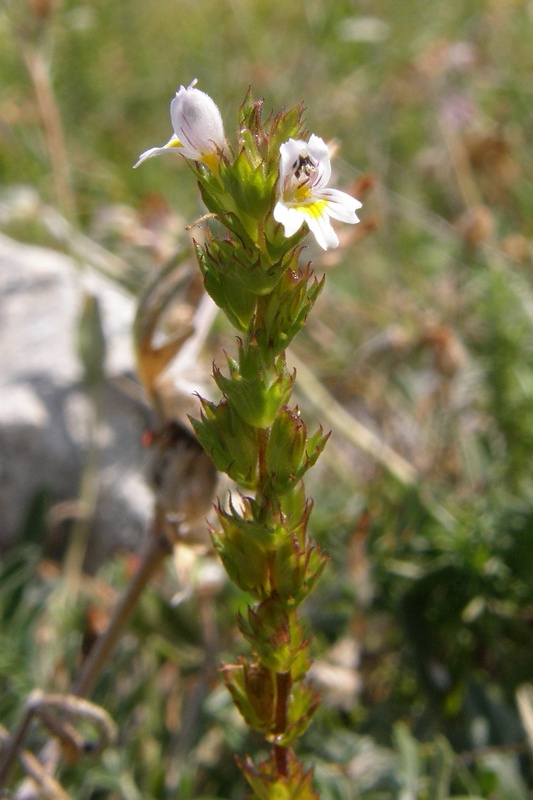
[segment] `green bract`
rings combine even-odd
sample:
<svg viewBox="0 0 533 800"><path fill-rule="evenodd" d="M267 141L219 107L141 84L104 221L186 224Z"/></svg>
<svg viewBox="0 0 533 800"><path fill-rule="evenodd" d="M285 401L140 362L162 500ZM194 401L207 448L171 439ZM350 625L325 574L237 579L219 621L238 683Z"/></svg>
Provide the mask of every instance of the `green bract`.
<svg viewBox="0 0 533 800"><path fill-rule="evenodd" d="M232 359L227 359L230 372L229 377L224 377L218 368L214 370L214 378L218 386L231 406L237 408L242 419L250 425L257 428L270 427L274 422L281 408L290 398L295 377L286 372L284 360L276 362L273 370L269 370L262 366L259 357L254 359L255 367L253 371L241 369L240 365ZM255 355L260 356L258 349L254 348ZM241 345L241 354L243 349Z"/></svg>
<svg viewBox="0 0 533 800"><path fill-rule="evenodd" d="M301 418L298 409L292 411L285 407L280 410L272 426L266 451L266 468L273 488L278 494L282 494L291 489L302 478L304 474L316 461L327 441L329 434L323 435L322 428L309 438L307 434L307 427Z"/></svg>
<svg viewBox="0 0 533 800"><path fill-rule="evenodd" d="M227 473L234 481L247 488L255 488L257 484L257 469L258 437L255 429L246 423L225 400L216 405L204 399L202 403L202 413L201 420L192 419L191 423L200 442L213 461L218 470Z"/></svg>
<svg viewBox="0 0 533 800"><path fill-rule="evenodd" d="M229 690L236 705L250 727L267 735L271 733L275 724L275 673L262 665L255 663L248 664L242 658L239 664L234 666L224 665L222 670L225 683Z"/></svg>
<svg viewBox="0 0 533 800"><path fill-rule="evenodd" d="M283 352L305 323L308 315L322 290L324 283L324 278L320 281L313 277L309 266L304 270L287 268L281 277L275 298L270 295L264 305L264 326L258 334L261 338L261 343L263 347L273 353Z"/></svg>
<svg viewBox="0 0 533 800"><path fill-rule="evenodd" d="M223 167L221 177L230 194L237 209L243 209L248 217L256 222L265 218L273 206L274 191L277 177L277 169L272 169L268 172L264 160L255 160L248 149L242 148L232 165Z"/></svg>

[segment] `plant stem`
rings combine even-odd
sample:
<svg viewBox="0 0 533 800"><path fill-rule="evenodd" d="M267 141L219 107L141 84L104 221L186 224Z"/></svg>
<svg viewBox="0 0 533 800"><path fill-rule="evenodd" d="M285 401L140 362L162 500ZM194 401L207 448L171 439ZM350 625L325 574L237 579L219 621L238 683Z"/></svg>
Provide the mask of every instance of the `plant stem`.
<svg viewBox="0 0 533 800"><path fill-rule="evenodd" d="M147 547L137 572L115 610L107 629L97 640L84 663L78 676L73 686L72 693L84 698L90 694L103 666L115 645L121 632L134 610L141 594L157 569L163 561L172 551L172 546L163 530L161 514L157 514Z"/></svg>
<svg viewBox="0 0 533 800"><path fill-rule="evenodd" d="M33 714L33 708L27 707L16 731L6 745L0 765L0 791L4 786L9 776L15 760L18 756L20 750L21 750L30 726Z"/></svg>
<svg viewBox="0 0 533 800"><path fill-rule="evenodd" d="M292 685L292 680L289 672L285 672L276 674L276 691L275 726L275 734L283 734L287 726L287 710L290 693ZM288 773L288 748L282 745L274 744L273 748L273 752L278 774L280 777L287 777Z"/></svg>
<svg viewBox="0 0 533 800"><path fill-rule="evenodd" d="M42 123L49 158L56 197L60 208L64 216L71 222L76 218L76 202L69 171L66 145L58 107L56 102L48 64L41 52L29 45L23 43L22 54L29 74L31 78Z"/></svg>
<svg viewBox="0 0 533 800"><path fill-rule="evenodd" d="M273 753L278 777L283 778L288 777L288 748L285 746L274 744L273 747Z"/></svg>
<svg viewBox="0 0 533 800"><path fill-rule="evenodd" d="M258 432L258 476L259 490L262 497L265 497L265 491L267 479L266 460L266 451L269 437L269 433L267 429L260 429Z"/></svg>
<svg viewBox="0 0 533 800"><path fill-rule="evenodd" d="M99 457L98 430L101 413L101 386L93 387L89 392L90 408L90 417L88 425L87 443L78 495L78 501L83 510L83 514L76 516L64 558L64 594L63 601L65 605L75 602L90 535L90 528L97 507L99 487L98 455Z"/></svg>

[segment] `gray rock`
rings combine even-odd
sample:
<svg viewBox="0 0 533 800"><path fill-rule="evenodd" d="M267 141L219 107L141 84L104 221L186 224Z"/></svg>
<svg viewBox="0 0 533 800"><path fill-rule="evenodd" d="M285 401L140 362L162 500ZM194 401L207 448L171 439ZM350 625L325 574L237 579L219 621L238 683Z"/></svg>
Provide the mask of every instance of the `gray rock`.
<svg viewBox="0 0 533 800"><path fill-rule="evenodd" d="M91 291L100 301L108 352L105 369L109 379L102 392L100 421L97 430L97 461L99 489L88 549L87 566L92 567L114 548L137 548L151 516L152 494L144 479L145 454L140 440L147 421L146 411L141 403L117 388L114 378L133 374L131 330L135 300L113 283L94 273L81 273L74 261L57 252L21 244L0 235L0 543L4 548L16 541L33 498L44 488L55 502L74 501L78 497L82 472L87 453L92 410L82 380L82 371L75 351L75 332L84 291Z"/></svg>

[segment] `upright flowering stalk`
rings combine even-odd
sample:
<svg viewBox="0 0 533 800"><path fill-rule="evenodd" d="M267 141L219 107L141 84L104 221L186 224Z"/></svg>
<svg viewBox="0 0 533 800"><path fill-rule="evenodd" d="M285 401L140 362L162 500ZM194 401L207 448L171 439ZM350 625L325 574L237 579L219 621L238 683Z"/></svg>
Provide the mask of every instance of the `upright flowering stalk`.
<svg viewBox="0 0 533 800"><path fill-rule="evenodd" d="M305 137L300 107L269 117L265 125L261 120L262 103L248 95L239 112L235 150L227 143L217 106L193 85L180 89L170 107L174 134L166 146L146 151L138 163L168 150L188 158L207 209L226 228L223 236L206 229L204 240L194 246L207 291L238 331L236 356L227 358L226 371L214 367L214 379L222 395L219 403L201 399L201 418L192 421L196 436L219 470L227 474L239 487L239 503L232 495L227 505L216 504L217 524L211 531L212 542L229 576L251 598L247 613L238 618L239 627L252 653L222 667L223 679L245 721L271 744L271 756L256 766L248 758L239 763L258 800L312 799L312 776L295 757L292 746L308 725L318 705L317 695L305 679L309 665L308 640L297 611L314 587L328 560L310 540L307 529L312 502L306 499L302 477L316 461L328 438L320 428L311 433L291 399L295 376L286 366L285 350L304 324L324 284L299 259L305 234L311 231L323 249L339 244L330 219L356 223L359 201L328 186L331 170L327 145L317 136Z"/></svg>

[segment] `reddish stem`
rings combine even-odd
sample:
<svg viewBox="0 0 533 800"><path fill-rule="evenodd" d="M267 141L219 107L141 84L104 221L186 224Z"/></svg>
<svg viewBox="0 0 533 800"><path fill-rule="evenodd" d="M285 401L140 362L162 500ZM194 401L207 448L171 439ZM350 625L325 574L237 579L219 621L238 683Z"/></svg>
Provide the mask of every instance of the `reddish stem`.
<svg viewBox="0 0 533 800"><path fill-rule="evenodd" d="M290 672L285 672L276 674L276 688L277 686L275 717L274 734L283 735L286 731L288 719L288 705L292 684L292 680ZM288 777L288 748L282 745L274 744L273 749L273 754L276 765L278 776L283 777Z"/></svg>
<svg viewBox="0 0 533 800"><path fill-rule="evenodd" d="M288 749L286 746L274 745L273 750L274 761L276 766L277 776L284 778L288 777Z"/></svg>

